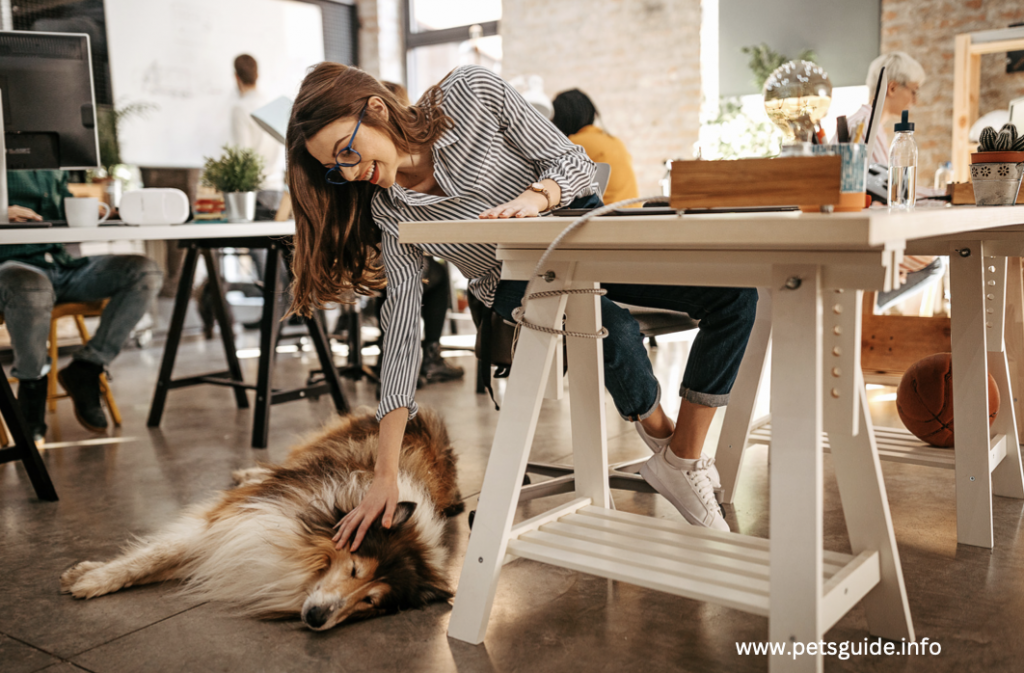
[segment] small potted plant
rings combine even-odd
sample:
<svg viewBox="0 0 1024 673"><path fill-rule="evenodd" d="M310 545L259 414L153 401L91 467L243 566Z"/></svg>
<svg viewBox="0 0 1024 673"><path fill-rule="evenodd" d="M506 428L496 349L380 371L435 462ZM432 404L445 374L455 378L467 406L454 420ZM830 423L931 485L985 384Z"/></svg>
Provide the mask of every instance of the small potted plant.
<svg viewBox="0 0 1024 673"><path fill-rule="evenodd" d="M263 158L253 150L229 145L225 145L221 157L217 159L205 158L203 177L203 183L224 193L226 218L229 223L237 223L252 222L255 218L257 192L265 179Z"/></svg>
<svg viewBox="0 0 1024 673"><path fill-rule="evenodd" d="M1015 205L1024 171L1024 136L1019 136L1015 125L1007 123L998 133L991 127L984 128L980 137L979 151L971 155L971 175L976 204L980 206L1005 205Z"/></svg>

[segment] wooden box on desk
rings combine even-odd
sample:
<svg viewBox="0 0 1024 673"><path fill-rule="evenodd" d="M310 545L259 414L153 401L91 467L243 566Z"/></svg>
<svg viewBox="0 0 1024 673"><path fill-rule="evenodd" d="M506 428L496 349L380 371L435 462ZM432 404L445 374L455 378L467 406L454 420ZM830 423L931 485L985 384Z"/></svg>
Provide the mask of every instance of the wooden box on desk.
<svg viewBox="0 0 1024 673"><path fill-rule="evenodd" d="M951 203L954 205L975 205L975 199L973 185L971 182L947 183L947 195L951 196ZM1018 191L1016 202L1017 205L1024 205L1024 188Z"/></svg>
<svg viewBox="0 0 1024 673"><path fill-rule="evenodd" d="M675 209L698 208L715 208L798 205L811 206L838 204L840 197L841 162L840 156L814 156L712 161L701 160L677 161L672 163L670 206Z"/></svg>

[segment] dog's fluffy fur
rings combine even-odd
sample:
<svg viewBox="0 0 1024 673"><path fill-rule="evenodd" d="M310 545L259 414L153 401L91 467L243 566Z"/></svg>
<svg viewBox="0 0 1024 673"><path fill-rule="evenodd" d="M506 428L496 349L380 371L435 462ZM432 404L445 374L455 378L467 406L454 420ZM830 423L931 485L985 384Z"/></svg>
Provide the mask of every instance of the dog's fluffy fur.
<svg viewBox="0 0 1024 673"><path fill-rule="evenodd" d="M401 452L399 481L400 503L389 530L375 522L356 552L335 549L331 539L335 523L361 501L371 482L378 444L378 425L371 414L344 417L291 452L282 466L268 465L234 472L237 488L223 492L216 500L191 508L164 532L131 544L122 555L109 562L81 562L61 575L61 590L78 598L93 598L134 585L174 579L185 580L184 590L201 598L231 603L248 615L273 618L299 615L310 628L323 631L345 620L364 619L451 598L442 575L449 551L442 543L446 517L463 509L456 483L455 459L443 421L426 409L408 424Z"/></svg>

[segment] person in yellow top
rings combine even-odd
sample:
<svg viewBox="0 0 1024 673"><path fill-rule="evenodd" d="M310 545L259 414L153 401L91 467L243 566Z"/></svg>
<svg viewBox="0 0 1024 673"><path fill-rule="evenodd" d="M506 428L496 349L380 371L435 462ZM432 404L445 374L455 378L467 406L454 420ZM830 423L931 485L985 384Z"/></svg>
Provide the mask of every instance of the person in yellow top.
<svg viewBox="0 0 1024 673"><path fill-rule="evenodd" d="M568 136L570 141L582 147L590 159L598 163L605 163L611 165L611 174L603 198L604 203L609 204L639 196L637 184L630 155L622 141L594 125L595 118L599 115L591 99L584 93L576 88L559 93L553 100L554 113L553 122L556 127Z"/></svg>

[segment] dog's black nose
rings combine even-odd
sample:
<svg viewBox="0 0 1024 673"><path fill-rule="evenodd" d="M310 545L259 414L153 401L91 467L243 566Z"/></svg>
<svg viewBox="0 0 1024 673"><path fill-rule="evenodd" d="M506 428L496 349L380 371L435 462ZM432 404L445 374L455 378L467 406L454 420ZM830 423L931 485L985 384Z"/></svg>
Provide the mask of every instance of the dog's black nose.
<svg viewBox="0 0 1024 673"><path fill-rule="evenodd" d="M307 625L313 628L321 628L326 622L331 610L320 606L312 606L302 614L302 619Z"/></svg>

